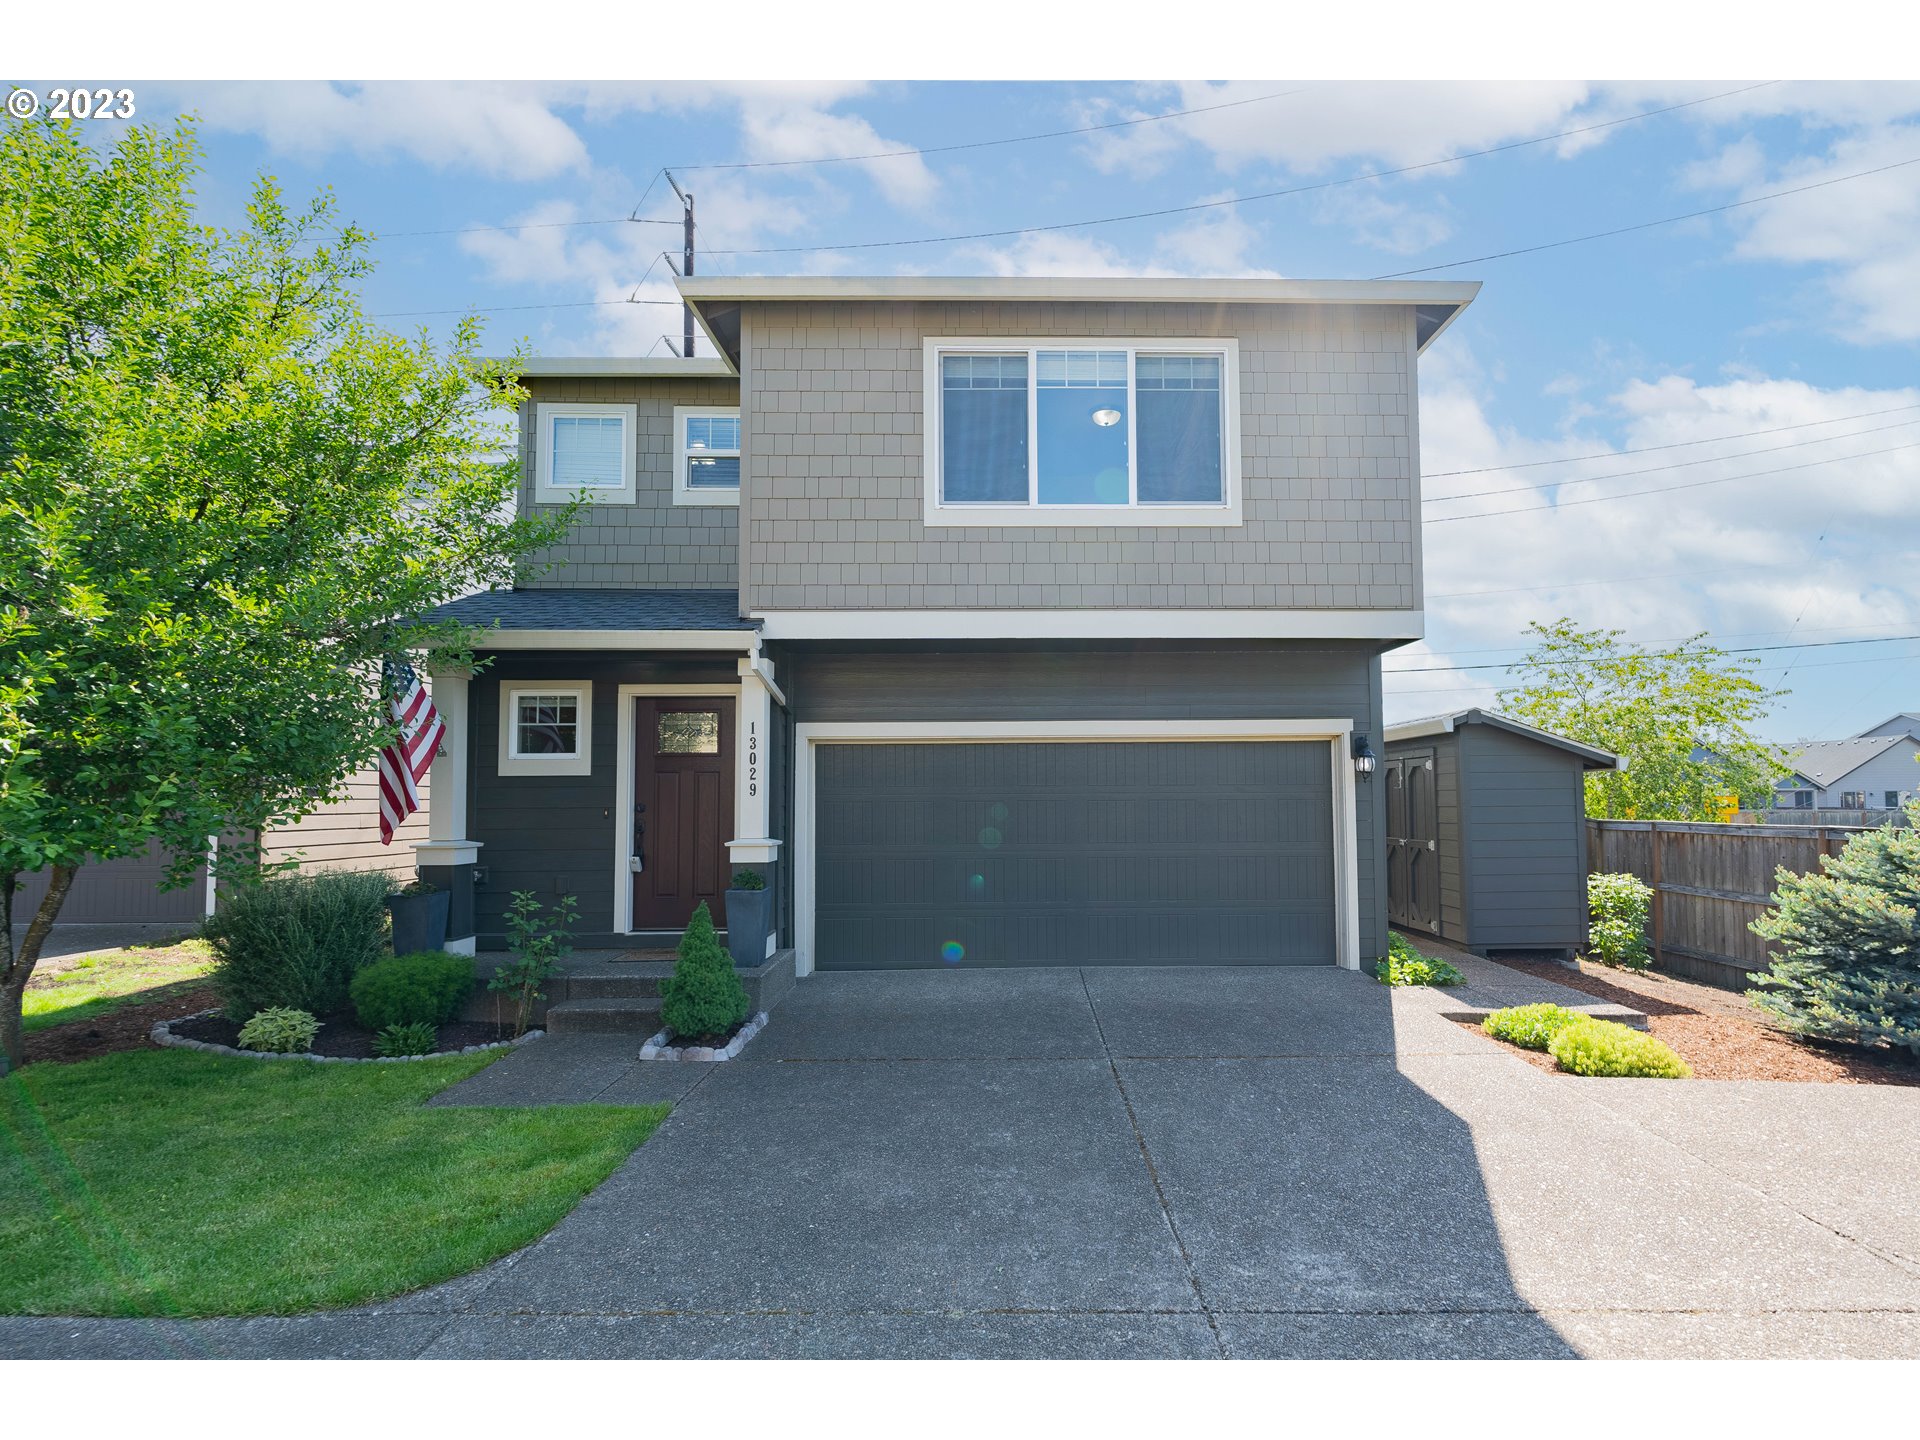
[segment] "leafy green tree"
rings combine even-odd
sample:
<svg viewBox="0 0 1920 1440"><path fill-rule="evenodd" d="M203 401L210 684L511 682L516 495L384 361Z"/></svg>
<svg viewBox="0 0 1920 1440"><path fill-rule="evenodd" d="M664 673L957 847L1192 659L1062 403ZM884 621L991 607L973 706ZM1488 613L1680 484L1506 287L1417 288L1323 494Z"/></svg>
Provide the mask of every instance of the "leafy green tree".
<svg viewBox="0 0 1920 1440"><path fill-rule="evenodd" d="M1751 730L1786 691L1770 690L1753 678L1758 659L1732 656L1707 641L1704 631L1677 643L1648 647L1626 642L1620 630L1580 629L1571 619L1529 624L1533 647L1513 668L1521 682L1499 692L1498 707L1513 718L1622 756L1627 768L1587 774L1586 814L1599 818L1707 821L1722 818L1717 797L1732 795L1747 809L1766 805L1775 779L1788 772L1777 749L1758 739Z"/></svg>
<svg viewBox="0 0 1920 1440"><path fill-rule="evenodd" d="M359 312L356 287L370 269L364 233L338 224L330 196L291 209L269 178L257 182L244 227L222 232L196 224L191 196L200 154L191 129L130 128L108 155L97 155L70 125L41 120L0 128L0 1069L22 1063L21 995L81 862L137 854L157 840L184 882L212 837L300 816L327 799L393 735L377 684L379 658L394 651L449 660L465 657L471 635L414 619L436 603L512 577L521 560L556 540L573 517L514 518L515 466L495 463L519 396L510 365L479 362L475 323L463 321L447 350L380 331ZM50 883L18 946L12 941L17 877L44 868Z"/></svg>
<svg viewBox="0 0 1920 1440"><path fill-rule="evenodd" d="M1908 804L1908 827L1889 825L1851 837L1839 855L1822 857L1820 873L1798 874L1781 867L1776 873L1775 909L1753 922L1752 930L1779 947L1768 973L1753 976L1757 988L1748 992L1754 1004L1795 1033L1867 1046L1886 1045L1920 1058L1920 799Z"/></svg>

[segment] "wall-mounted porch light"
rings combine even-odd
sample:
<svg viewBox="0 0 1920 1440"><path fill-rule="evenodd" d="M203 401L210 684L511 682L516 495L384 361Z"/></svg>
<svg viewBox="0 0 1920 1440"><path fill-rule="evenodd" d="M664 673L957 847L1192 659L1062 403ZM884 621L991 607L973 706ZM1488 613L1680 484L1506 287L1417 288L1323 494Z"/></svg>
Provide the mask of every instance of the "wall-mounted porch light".
<svg viewBox="0 0 1920 1440"><path fill-rule="evenodd" d="M1375 771L1378 761L1371 748L1369 736L1364 733L1357 733L1352 736L1351 753L1356 775L1363 780L1370 778Z"/></svg>

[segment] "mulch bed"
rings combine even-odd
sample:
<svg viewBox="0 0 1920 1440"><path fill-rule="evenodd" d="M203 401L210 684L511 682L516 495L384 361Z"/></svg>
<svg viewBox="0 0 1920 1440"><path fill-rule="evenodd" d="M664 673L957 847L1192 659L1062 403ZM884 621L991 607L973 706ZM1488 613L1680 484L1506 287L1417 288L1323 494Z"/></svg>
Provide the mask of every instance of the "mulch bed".
<svg viewBox="0 0 1920 1440"><path fill-rule="evenodd" d="M1799 1082L1920 1086L1920 1067L1896 1057L1799 1039L1769 1027L1742 995L1659 972L1622 972L1581 960L1575 967L1549 961L1502 957L1496 963L1647 1014L1648 1032L1678 1052L1700 1079L1794 1081ZM1506 1046L1535 1064L1558 1070L1548 1055Z"/></svg>
<svg viewBox="0 0 1920 1440"><path fill-rule="evenodd" d="M350 1013L324 1019L311 1049L317 1055L361 1059L375 1057L374 1032L367 1029ZM435 1053L460 1050L467 1046L499 1043L513 1038L513 1027L489 1022L456 1022L438 1027ZM218 1014L180 1022L171 1027L174 1035L189 1039L238 1048L239 1024Z"/></svg>
<svg viewBox="0 0 1920 1440"><path fill-rule="evenodd" d="M220 1003L217 993L207 984L181 988L150 1002L125 1005L93 1018L49 1027L29 1033L25 1038L26 1061L66 1063L86 1060L117 1051L148 1048L154 1024L192 1014Z"/></svg>

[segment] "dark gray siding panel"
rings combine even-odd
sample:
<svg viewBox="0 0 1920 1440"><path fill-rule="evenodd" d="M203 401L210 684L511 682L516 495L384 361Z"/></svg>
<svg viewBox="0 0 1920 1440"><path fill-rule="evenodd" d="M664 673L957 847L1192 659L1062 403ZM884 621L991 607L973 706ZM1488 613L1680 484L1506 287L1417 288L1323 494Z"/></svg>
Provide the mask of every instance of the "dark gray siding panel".
<svg viewBox="0 0 1920 1440"><path fill-rule="evenodd" d="M1575 756L1488 725L1468 725L1458 732L1462 769L1464 834L1468 871L1468 943L1475 948L1573 948L1583 943L1585 924L1582 766Z"/></svg>
<svg viewBox="0 0 1920 1440"><path fill-rule="evenodd" d="M502 653L473 679L470 695L470 838L482 843L478 863L487 875L475 898L479 945L499 949L505 944L504 915L515 890L530 890L548 906L562 894L574 894L579 903L576 944L612 945L618 685L654 683L737 685L734 656L664 660L600 652L569 652L541 655ZM523 679L593 681L592 770L584 776L500 776L497 763L500 681Z"/></svg>
<svg viewBox="0 0 1920 1440"><path fill-rule="evenodd" d="M1440 882L1440 934L1459 943L1466 939L1465 884L1462 851L1462 809L1460 788L1458 735L1442 735L1432 739L1435 764L1437 842Z"/></svg>
<svg viewBox="0 0 1920 1440"><path fill-rule="evenodd" d="M1273 641L1204 645L1145 644L1056 648L979 645L928 649L783 647L775 651L778 672L799 723L858 721L1345 718L1377 740L1381 733L1378 656L1372 645ZM1386 907L1382 846L1384 802L1379 784L1357 786L1359 942L1363 964L1385 951Z"/></svg>
<svg viewBox="0 0 1920 1440"><path fill-rule="evenodd" d="M1329 964L1335 959L1331 777L1324 743L1249 742L1130 743L830 744L818 750L816 948L821 969L919 968L1115 964Z"/></svg>

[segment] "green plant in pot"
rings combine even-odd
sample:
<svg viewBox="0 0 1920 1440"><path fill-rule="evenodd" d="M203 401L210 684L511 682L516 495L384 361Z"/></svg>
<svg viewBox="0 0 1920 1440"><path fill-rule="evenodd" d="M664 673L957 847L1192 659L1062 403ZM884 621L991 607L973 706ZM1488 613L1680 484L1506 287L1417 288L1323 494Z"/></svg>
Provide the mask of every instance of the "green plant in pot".
<svg viewBox="0 0 1920 1440"><path fill-rule="evenodd" d="M731 886L725 893L728 950L736 967L750 969L761 965L767 960L767 940L772 931L772 891L768 888L764 875L757 870L742 868L734 873Z"/></svg>
<svg viewBox="0 0 1920 1440"><path fill-rule="evenodd" d="M416 879L388 896L386 903L391 918L393 951L396 956L442 949L446 941L451 893Z"/></svg>

